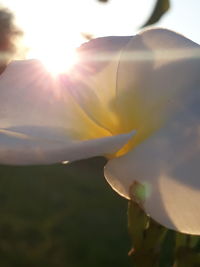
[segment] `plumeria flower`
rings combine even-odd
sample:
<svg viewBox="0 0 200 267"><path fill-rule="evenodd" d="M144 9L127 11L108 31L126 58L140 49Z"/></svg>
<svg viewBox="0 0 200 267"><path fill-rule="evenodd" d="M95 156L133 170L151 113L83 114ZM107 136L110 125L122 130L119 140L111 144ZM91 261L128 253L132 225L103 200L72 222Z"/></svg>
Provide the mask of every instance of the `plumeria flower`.
<svg viewBox="0 0 200 267"><path fill-rule="evenodd" d="M200 46L185 37L171 31L163 29L150 29L132 37L106 37L93 40L81 46L78 51L79 61L69 73L56 76L52 76L39 61L35 60L16 61L9 64L6 69L0 77L0 120L1 124L0 135L0 163L5 164L25 165L30 164L49 164L66 161L72 161L100 155L107 157L109 161L105 167L105 177L114 190L124 197L129 199L133 195L135 186L142 185L143 193L142 205L147 214L166 227L185 233L200 234L200 87Z"/></svg>

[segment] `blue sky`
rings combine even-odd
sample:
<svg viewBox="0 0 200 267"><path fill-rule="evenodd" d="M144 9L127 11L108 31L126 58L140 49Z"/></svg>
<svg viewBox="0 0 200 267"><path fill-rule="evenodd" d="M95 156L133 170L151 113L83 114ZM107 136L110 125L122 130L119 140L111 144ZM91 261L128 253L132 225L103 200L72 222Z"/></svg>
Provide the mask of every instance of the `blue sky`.
<svg viewBox="0 0 200 267"><path fill-rule="evenodd" d="M166 27L179 32L185 35L189 38L199 43L200 43L200 1L196 0L173 0L172 2L170 11L165 15L157 25L159 26Z"/></svg>

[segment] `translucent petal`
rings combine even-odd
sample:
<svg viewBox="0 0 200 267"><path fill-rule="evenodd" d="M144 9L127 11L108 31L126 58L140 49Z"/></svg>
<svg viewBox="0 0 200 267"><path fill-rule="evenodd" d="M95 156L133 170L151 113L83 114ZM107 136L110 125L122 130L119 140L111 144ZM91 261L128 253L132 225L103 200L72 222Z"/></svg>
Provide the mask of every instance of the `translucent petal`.
<svg viewBox="0 0 200 267"><path fill-rule="evenodd" d="M134 132L127 134L108 137L84 141L79 141L71 139L64 133L62 128L33 127L32 127L25 126L23 127L19 127L7 129L0 129L0 163L17 165L42 164L47 164L58 163L64 161L72 161L96 156L115 153L119 149L134 135Z"/></svg>
<svg viewBox="0 0 200 267"><path fill-rule="evenodd" d="M132 146L137 145L150 135L160 128L165 121L174 113L174 109L178 103L178 99L189 90L199 84L200 46L183 36L171 31L163 29L150 29L135 36L131 39L123 50L121 54L118 70L117 83L117 93L116 104L118 112L118 116L121 122L121 128L126 132L133 128L137 130L138 135L134 138Z"/></svg>
<svg viewBox="0 0 200 267"><path fill-rule="evenodd" d="M114 134L118 133L119 122L116 111L116 108L113 102L116 96L116 85L119 61L121 53L123 49L132 37L126 36L115 36L111 37L105 37L92 40L82 45L78 51L78 56L79 60L77 65L72 70L66 80L66 86L71 89L70 92L75 100L79 104L89 117L101 127L107 130L110 134Z"/></svg>
<svg viewBox="0 0 200 267"><path fill-rule="evenodd" d="M191 88L183 98L177 100L178 104L174 113L165 125L158 131L126 155L116 159L109 161L105 168L105 174L106 178L112 187L120 194L129 198L135 181L139 182L145 186L145 200L143 204L144 208L148 214L157 221L166 227L190 234L200 234L200 140L200 96L199 83L197 83L195 88ZM188 72L188 79L190 78Z"/></svg>
<svg viewBox="0 0 200 267"><path fill-rule="evenodd" d="M77 102L72 98L68 84L63 84L63 78L61 75L56 77L52 76L38 60L25 60L23 61L17 61L10 63L6 69L0 77L0 97L1 101L0 110L0 124L1 128L6 128L24 126L61 127L67 129L67 134L79 139L85 139L96 138L109 135L105 129L95 123L85 112Z"/></svg>
<svg viewBox="0 0 200 267"><path fill-rule="evenodd" d="M0 112L0 163L11 164L47 164L64 161L68 161L100 155L110 154L114 153L128 141L130 137L129 134L111 136L107 130L90 118L81 105L73 96L71 92L72 88L69 83L66 83L67 75L62 75L55 77L50 74L39 61L35 60L14 61L9 65L0 77L0 97L1 101ZM74 91L79 86L74 84ZM84 94L87 96L87 89Z"/></svg>

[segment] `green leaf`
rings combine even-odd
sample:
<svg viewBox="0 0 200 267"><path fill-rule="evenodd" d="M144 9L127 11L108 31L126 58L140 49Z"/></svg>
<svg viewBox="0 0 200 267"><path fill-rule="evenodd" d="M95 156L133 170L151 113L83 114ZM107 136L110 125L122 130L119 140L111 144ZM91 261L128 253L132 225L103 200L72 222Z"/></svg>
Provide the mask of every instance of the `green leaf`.
<svg viewBox="0 0 200 267"><path fill-rule="evenodd" d="M150 251L155 250L157 253L160 249L161 243L162 242L164 237L167 230L167 229L156 222L152 219L150 217L149 221L149 225L147 229L145 231L145 235L143 247L144 250L148 250Z"/></svg>
<svg viewBox="0 0 200 267"><path fill-rule="evenodd" d="M141 28L151 25L159 21L162 16L169 10L170 6L170 0L157 0L157 1L155 5L154 9L150 17L147 21Z"/></svg>
<svg viewBox="0 0 200 267"><path fill-rule="evenodd" d="M141 185L136 183L133 187L131 193L132 197L132 201L129 201L128 212L128 225L133 247L129 253L133 262L134 267L181 267L196 267L200 266L200 237L181 233L168 229L156 222L145 213L143 209L143 197L145 193L144 189Z"/></svg>
<svg viewBox="0 0 200 267"><path fill-rule="evenodd" d="M146 229L149 218L139 206L136 202L130 201L129 200L128 207L128 226L134 248L135 251L140 250L142 246L145 233L145 229Z"/></svg>
<svg viewBox="0 0 200 267"><path fill-rule="evenodd" d="M200 236L199 239L197 241L195 247L194 245L194 249L195 251L200 253Z"/></svg>
<svg viewBox="0 0 200 267"><path fill-rule="evenodd" d="M173 266L174 261L174 257L176 241L176 232L171 230L168 230L165 236L164 240L162 244L160 258L160 262L159 260L160 265L158 266L163 267L169 267Z"/></svg>
<svg viewBox="0 0 200 267"><path fill-rule="evenodd" d="M194 236L178 233L176 235L176 259L175 266L178 267L186 267L190 266L195 267L200 266L200 255L198 247L198 244L200 240L199 236Z"/></svg>
<svg viewBox="0 0 200 267"><path fill-rule="evenodd" d="M134 266L138 267L142 266L149 267L154 267L158 266L159 255L162 241L165 235L166 229L146 215L142 208L134 201L130 201L128 208L128 221L129 231L131 236L133 247L129 254L132 258Z"/></svg>
<svg viewBox="0 0 200 267"><path fill-rule="evenodd" d="M180 247L176 254L176 259L175 266L178 267L187 267L191 266L192 267L196 267L200 266L200 253L196 253L194 250L187 247Z"/></svg>

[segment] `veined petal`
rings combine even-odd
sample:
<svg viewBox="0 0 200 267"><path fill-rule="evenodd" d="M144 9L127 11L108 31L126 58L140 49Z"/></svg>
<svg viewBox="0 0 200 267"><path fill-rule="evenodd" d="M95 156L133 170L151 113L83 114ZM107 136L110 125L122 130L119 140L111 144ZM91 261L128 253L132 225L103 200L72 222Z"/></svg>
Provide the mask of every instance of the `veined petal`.
<svg viewBox="0 0 200 267"><path fill-rule="evenodd" d="M200 96L199 83L196 88L192 88L184 97L180 99L176 111L163 128L158 131L126 155L116 159L109 161L105 168L105 174L106 178L112 187L120 194L128 198L130 197L130 193L132 186L136 181L144 185L145 199L143 205L147 213L158 222L167 227L182 232L192 234L200 234L200 144Z"/></svg>
<svg viewBox="0 0 200 267"><path fill-rule="evenodd" d="M22 126L24 127L19 127L7 129L0 129L0 163L7 164L19 165L42 164L47 164L58 163L64 161L73 161L91 157L114 153L124 145L134 134L134 132L108 137L90 140L82 141L74 140L67 136L65 130L67 129L57 128L38 127Z"/></svg>

